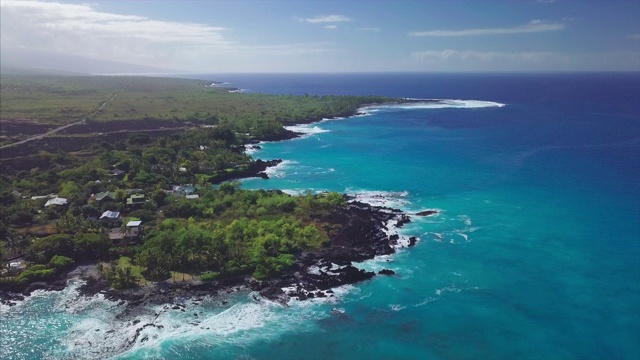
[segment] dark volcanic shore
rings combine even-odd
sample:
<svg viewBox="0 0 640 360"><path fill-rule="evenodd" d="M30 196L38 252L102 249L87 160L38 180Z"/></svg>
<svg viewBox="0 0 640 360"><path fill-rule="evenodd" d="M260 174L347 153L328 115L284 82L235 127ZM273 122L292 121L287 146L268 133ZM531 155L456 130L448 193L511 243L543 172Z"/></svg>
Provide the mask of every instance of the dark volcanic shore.
<svg viewBox="0 0 640 360"><path fill-rule="evenodd" d="M101 291L109 299L117 301L126 300L130 311L134 311L139 306L165 304L180 304L179 299L208 296L223 296L241 289L259 292L262 297L285 305L293 296L301 300L317 297L328 297L333 296L331 288L363 281L373 278L377 274L356 268L352 263L371 259L379 255L387 255L395 252L394 247L398 245L399 234L388 235L386 231L390 226L399 227L411 221L409 216L396 209L375 207L359 202L351 201L347 206L328 215L321 220L341 225L341 230L330 238L330 243L322 249L298 254L294 265L278 277L263 281L256 280L249 276L234 277L212 282L188 281L165 281L148 286L125 290L108 289L108 284L103 280L97 281L93 278L87 278L87 283L81 287L81 293L90 296ZM392 274L386 271L382 274Z"/></svg>
<svg viewBox="0 0 640 360"><path fill-rule="evenodd" d="M258 281L249 276L234 277L212 282L169 280L127 290L119 290L109 289L109 284L88 266L82 266L70 273L69 277L78 277L87 282L79 290L85 297L102 293L109 299L117 301L127 301L129 311L133 311L136 307L154 304L175 304L180 299L207 296L222 296L240 289L257 291L265 298L284 304L292 297L304 300L309 298L333 296L331 288L370 279L377 274L356 268L353 263L371 259L379 255L387 255L395 252L394 247L398 245L399 235L388 231L391 227L400 227L410 221L410 217L399 210L372 206L351 199L346 207L338 209L320 220L340 225L340 230L330 237L329 245L317 251L304 252L296 256L296 263L284 273L273 279ZM38 289L60 291L66 286L67 275L47 283L36 283L20 288L0 290L0 301L9 305ZM408 243L415 243L416 238L411 238ZM381 274L392 274L386 271Z"/></svg>
<svg viewBox="0 0 640 360"><path fill-rule="evenodd" d="M309 298L333 296L331 288L343 285L355 283L373 278L377 274L356 268L352 263L371 259L379 255L388 255L394 253L400 237L397 233L389 232L389 226L398 228L411 221L408 215L397 209L372 206L350 198L347 208L339 209L320 220L339 225L341 230L330 237L329 245L320 250L301 253L296 256L296 263L288 270L276 278L264 281L258 281L249 276L235 277L213 282L185 281L171 282L170 280L128 290L119 290L109 289L108 283L93 271L85 272L83 266L54 280L10 287L0 286L0 303L13 305L13 301L21 300L37 289L59 291L65 288L69 277L79 277L87 283L80 288L80 292L88 297L102 292L110 300L127 300L130 308L141 305L152 304L172 304L178 298L224 295L238 289L245 289L257 291L265 298L285 304L292 296L304 301ZM235 173L231 176L217 176L210 179L216 183L234 179L254 177L268 178L264 170L283 162L279 159L266 161L259 159L242 173ZM258 147L257 143L261 141L281 141L300 137L305 135L288 130L281 134L267 138L250 141L245 147ZM295 124L308 124L322 121L325 117L298 120ZM357 110L330 118L356 116L362 114ZM406 242L407 246L414 246L418 239L411 236ZM394 275L393 270L383 269L380 275ZM420 216L432 215L432 211L414 214Z"/></svg>

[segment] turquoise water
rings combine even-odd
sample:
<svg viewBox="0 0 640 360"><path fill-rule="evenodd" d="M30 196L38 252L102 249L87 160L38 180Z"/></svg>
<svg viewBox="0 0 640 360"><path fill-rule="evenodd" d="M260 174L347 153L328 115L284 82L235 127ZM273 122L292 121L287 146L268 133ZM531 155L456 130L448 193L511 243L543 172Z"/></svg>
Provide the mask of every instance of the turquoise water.
<svg viewBox="0 0 640 360"><path fill-rule="evenodd" d="M638 234L640 230L640 105L633 101L640 92L638 75L527 76L361 75L344 78L313 76L259 78L254 83L239 75L231 84L261 92L268 83L280 92L298 93L316 83L317 89L359 93L366 89L381 95L477 100L496 102L455 102L453 107L439 108L428 106L369 108L366 116L322 122L298 128L308 133L302 139L266 144L253 155L264 159L283 158L284 164L270 170L271 180L253 179L243 181L244 188L278 188L290 191L335 190L406 210L441 209L439 216L416 218L402 232L421 237L415 248L359 265L368 269L393 268L397 275L337 289L336 299L293 302L287 307L252 300L249 294L238 292L227 305L214 298L196 304L185 298L186 313L158 307L138 316L141 322L135 326L129 318L117 319L121 306L98 298L81 300L72 287L61 293L41 293L10 311L3 307L0 342L7 358L88 358L245 359L480 359L632 359L640 352L640 247ZM163 325L162 329L146 327L133 347L125 345L140 325L150 322Z"/></svg>

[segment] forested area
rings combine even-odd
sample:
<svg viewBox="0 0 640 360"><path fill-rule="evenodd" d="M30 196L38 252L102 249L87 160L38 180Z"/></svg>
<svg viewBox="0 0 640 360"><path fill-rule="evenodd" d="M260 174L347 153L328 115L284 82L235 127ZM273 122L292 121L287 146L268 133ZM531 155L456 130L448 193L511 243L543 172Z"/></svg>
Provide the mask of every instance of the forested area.
<svg viewBox="0 0 640 360"><path fill-rule="evenodd" d="M259 140L289 136L282 125L354 113L362 104L388 100L383 98L357 97L270 96L257 94L235 94L213 89L202 92L198 96L216 95L207 99L207 107L195 107L187 113L176 111L172 117L191 122L197 127L165 136L153 136L144 132L132 133L118 141L102 141L98 135L86 151L74 152L41 150L24 158L34 164L47 164L0 175L0 253L3 265L1 284L21 284L52 279L79 263L96 262L106 278L117 288L134 286L142 282L168 279L177 272L206 281L248 274L260 280L275 276L295 262L295 255L303 251L322 248L332 234L340 230L338 225L322 222L332 210L345 205L340 194L308 194L294 197L278 191L249 191L240 189L238 183L225 181L259 174L268 165L245 154L245 144ZM131 94L148 91L143 100L124 96L120 99L156 105L143 115L144 119L164 118L162 96L172 88L142 86L146 82L182 84L193 90L202 83L190 81L157 79L134 82L130 87ZM72 88L82 99L82 87L74 79L55 88L61 93ZM15 110L16 101L30 102L32 97L14 95L1 104ZM14 258L23 253L27 268L12 267L6 259ZM106 112L118 110L117 102L97 113L95 120L105 121ZM37 98L51 90L51 84L33 88ZM61 102L79 100L58 94ZM116 88L120 81L106 82ZM3 95L9 90L3 81Z"/></svg>

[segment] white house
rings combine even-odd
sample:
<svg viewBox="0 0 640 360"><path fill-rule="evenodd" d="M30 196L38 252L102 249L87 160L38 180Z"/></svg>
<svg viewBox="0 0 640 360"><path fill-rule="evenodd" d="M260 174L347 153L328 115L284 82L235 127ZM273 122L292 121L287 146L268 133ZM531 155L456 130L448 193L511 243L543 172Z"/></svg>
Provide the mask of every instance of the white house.
<svg viewBox="0 0 640 360"><path fill-rule="evenodd" d="M47 201L44 206L47 207L53 205L62 206L67 204L68 202L69 201L65 198L56 197Z"/></svg>

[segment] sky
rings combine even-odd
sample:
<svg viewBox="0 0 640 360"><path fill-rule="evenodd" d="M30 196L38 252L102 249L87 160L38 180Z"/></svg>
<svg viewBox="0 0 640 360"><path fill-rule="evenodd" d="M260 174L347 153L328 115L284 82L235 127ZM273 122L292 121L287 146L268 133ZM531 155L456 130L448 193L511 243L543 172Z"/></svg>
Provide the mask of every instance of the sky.
<svg viewBox="0 0 640 360"><path fill-rule="evenodd" d="M206 73L242 72L445 72L640 71L640 0L540 0L498 1L484 0L410 1L371 0L315 1L292 0L278 1L219 0L203 1L21 1L0 0L0 50L3 56L19 52L35 51L39 54L59 54L142 65L185 72Z"/></svg>

